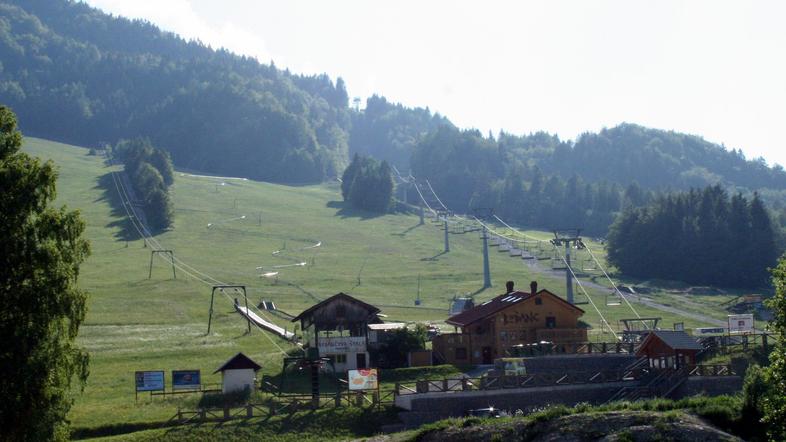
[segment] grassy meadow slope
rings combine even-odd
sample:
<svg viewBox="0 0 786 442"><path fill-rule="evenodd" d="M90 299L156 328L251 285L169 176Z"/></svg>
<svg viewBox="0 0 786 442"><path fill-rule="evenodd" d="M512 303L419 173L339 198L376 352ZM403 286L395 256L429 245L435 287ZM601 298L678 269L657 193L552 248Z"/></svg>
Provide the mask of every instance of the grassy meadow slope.
<svg viewBox="0 0 786 442"><path fill-rule="evenodd" d="M475 293L480 302L502 292L506 280L513 279L525 291L530 280L537 279L540 285L562 295L565 281L560 273L535 271L522 261L490 249L493 289L482 291L481 244L477 234L451 235L451 252L442 254L442 232L432 224L418 225L418 216L404 214L377 216L344 207L336 185L289 187L259 182L201 177L178 172L171 190L175 211L174 229L156 236L165 248L171 248L181 260L223 282L248 285L249 301L273 300L280 309L295 315L318 300L342 291L379 306L391 321L444 321L450 300L455 294ZM88 317L80 332L79 341L91 354L90 377L84 393L78 396L70 416L75 428L166 420L185 399L134 399L133 372L139 370L201 369L205 382L220 382L211 372L239 350L261 363L266 374L279 372L282 351L291 347L286 342L255 329L246 336L244 322L233 312L231 300L217 295L212 335L205 336L211 287L178 271L177 279L172 279L171 270L163 260L154 260L152 279L148 279L149 250L126 219L109 171L101 157L88 155L88 149L27 137L24 151L55 162L60 172L57 203L82 210L93 252L82 268L79 284L90 292ZM674 321L684 321L687 328L706 324L701 321L637 304L641 316L662 316L667 327ZM633 316L626 307L605 307L605 290L590 291L611 324L616 327L618 319ZM257 267L269 268L304 261L308 266L279 268L279 281L259 277ZM721 317L723 312L712 307L719 298L684 308ZM600 319L591 306L585 305L584 320L597 330ZM418 276L421 275L421 306L414 306ZM293 324L273 317L278 324L292 329ZM303 249L320 241L321 247ZM595 333L597 339L611 339Z"/></svg>

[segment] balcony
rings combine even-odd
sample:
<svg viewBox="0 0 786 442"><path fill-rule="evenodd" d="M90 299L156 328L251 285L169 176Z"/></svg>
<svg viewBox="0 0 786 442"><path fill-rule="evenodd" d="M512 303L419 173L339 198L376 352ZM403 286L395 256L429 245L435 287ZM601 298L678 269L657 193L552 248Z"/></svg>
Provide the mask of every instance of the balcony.
<svg viewBox="0 0 786 442"><path fill-rule="evenodd" d="M587 330L582 328L571 328L569 329L538 329L536 332L536 337L538 342L543 341L558 343L578 343L587 341Z"/></svg>

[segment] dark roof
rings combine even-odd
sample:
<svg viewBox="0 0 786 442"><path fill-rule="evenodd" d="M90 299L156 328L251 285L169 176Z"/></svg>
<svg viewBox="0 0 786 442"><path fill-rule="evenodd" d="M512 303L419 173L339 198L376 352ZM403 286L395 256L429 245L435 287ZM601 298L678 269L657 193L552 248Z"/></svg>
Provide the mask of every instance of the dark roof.
<svg viewBox="0 0 786 442"><path fill-rule="evenodd" d="M235 355L215 371L214 373L222 372L226 370L241 369L252 369L256 371L262 368L261 366L252 360L241 352Z"/></svg>
<svg viewBox="0 0 786 442"><path fill-rule="evenodd" d="M675 350L702 350L703 348L695 339L683 331L655 330L649 333L640 346L639 351L643 349L648 345L650 341L657 338L664 342L669 347Z"/></svg>
<svg viewBox="0 0 786 442"><path fill-rule="evenodd" d="M463 327L488 317L503 309L527 300L535 296L531 293L517 291L500 295L470 309L448 318L445 322L452 325ZM544 289L539 291L534 295L549 296L584 314L583 310L569 303L558 296Z"/></svg>
<svg viewBox="0 0 786 442"><path fill-rule="evenodd" d="M343 299L356 304L369 311L370 314L374 315L382 310L374 306L341 292L316 304L305 310L291 320L293 323L301 319L301 318L310 315L314 311L324 306L325 305L338 299Z"/></svg>

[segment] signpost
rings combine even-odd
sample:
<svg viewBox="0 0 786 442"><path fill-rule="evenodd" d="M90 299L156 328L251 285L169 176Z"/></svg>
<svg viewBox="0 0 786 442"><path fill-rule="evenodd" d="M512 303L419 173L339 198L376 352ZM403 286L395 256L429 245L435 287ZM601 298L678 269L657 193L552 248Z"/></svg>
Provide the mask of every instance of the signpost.
<svg viewBox="0 0 786 442"><path fill-rule="evenodd" d="M172 390L197 390L201 388L201 378L199 370L172 370Z"/></svg>
<svg viewBox="0 0 786 442"><path fill-rule="evenodd" d="M163 369L158 371L135 371L135 390L136 394L134 398L138 398L138 393L146 391L165 391L165 378Z"/></svg>

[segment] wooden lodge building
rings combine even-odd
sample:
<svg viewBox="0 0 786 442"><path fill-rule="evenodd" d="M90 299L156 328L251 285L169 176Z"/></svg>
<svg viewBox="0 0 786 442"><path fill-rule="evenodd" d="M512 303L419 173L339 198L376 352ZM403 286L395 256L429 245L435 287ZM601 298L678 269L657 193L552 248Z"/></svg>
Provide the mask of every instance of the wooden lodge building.
<svg viewBox="0 0 786 442"><path fill-rule="evenodd" d="M368 368L370 363L369 352L369 324L378 324L382 322L378 316L380 309L343 293L338 293L310 307L291 320L295 322L300 320L307 356L314 357L330 358L336 373L352 369Z"/></svg>
<svg viewBox="0 0 786 442"><path fill-rule="evenodd" d="M448 318L445 323L455 326L458 332L442 334L434 338L432 345L435 357L440 363L461 364L491 364L495 358L504 357L507 349L515 345L536 343L543 341L558 343L574 343L587 341L587 329L579 326L579 318L583 315L584 311L547 290L537 290L537 283L532 281L529 292L514 291L513 282L507 282L507 292L481 304Z"/></svg>

